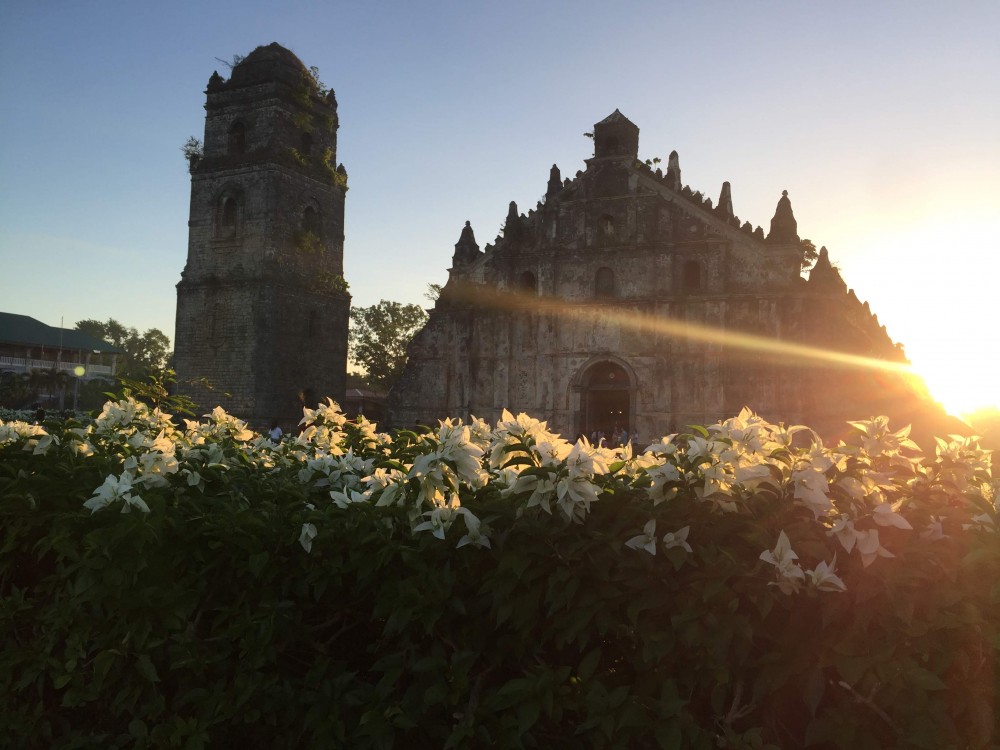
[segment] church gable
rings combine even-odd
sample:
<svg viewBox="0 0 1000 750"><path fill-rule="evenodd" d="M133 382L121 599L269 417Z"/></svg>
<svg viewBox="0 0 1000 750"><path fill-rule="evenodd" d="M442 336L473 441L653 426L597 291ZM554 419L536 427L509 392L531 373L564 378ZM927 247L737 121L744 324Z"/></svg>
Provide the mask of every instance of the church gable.
<svg viewBox="0 0 1000 750"><path fill-rule="evenodd" d="M528 411L564 434L592 434L618 427L650 437L733 415L746 405L773 421L813 424L823 430L884 409L887 394L915 393L897 377L891 389L873 382L872 373L833 365L835 356L818 364L789 356L789 346L834 351L898 362L902 355L869 309L846 288L824 249L808 281L801 276L804 250L787 192L780 197L768 234L736 216L730 184L723 183L717 204L682 183L678 153L671 152L666 171L638 161L638 128L617 111L594 127L594 154L573 178L564 180L556 164L551 167L544 200L524 214L511 202L501 235L480 250L468 221L455 247L449 278L425 328L411 343L407 368L390 395L390 416L396 427L447 416L496 418L503 407Z"/></svg>

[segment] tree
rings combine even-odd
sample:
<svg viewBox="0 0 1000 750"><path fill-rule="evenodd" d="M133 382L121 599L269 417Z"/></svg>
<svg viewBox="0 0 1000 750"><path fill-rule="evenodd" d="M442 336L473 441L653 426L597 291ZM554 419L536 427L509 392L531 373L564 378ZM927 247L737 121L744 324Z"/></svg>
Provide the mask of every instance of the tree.
<svg viewBox="0 0 1000 750"><path fill-rule="evenodd" d="M444 287L440 284L428 283L427 288L423 296L430 302L435 303L440 297Z"/></svg>
<svg viewBox="0 0 1000 750"><path fill-rule="evenodd" d="M118 367L118 375L124 377L142 378L149 374L165 370L170 352L170 338L157 328L151 328L141 334L134 328L126 327L111 317L105 322L90 319L77 321L76 329L112 344L124 350L124 356Z"/></svg>
<svg viewBox="0 0 1000 750"><path fill-rule="evenodd" d="M802 239L800 243L803 253L803 258L800 271L805 272L811 268L819 256L819 252L812 241L808 239Z"/></svg>
<svg viewBox="0 0 1000 750"><path fill-rule="evenodd" d="M382 300L376 305L369 307L354 307L351 311L352 326L350 331L349 340L351 358L367 370L369 381L373 387L388 390L398 378L406 362L406 348L411 339L427 320L427 313L418 305Z"/></svg>

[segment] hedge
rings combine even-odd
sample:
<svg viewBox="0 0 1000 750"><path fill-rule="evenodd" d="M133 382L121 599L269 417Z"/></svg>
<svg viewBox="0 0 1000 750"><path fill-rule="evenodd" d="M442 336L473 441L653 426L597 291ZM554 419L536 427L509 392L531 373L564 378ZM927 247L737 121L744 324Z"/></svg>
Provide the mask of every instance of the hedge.
<svg viewBox="0 0 1000 750"><path fill-rule="evenodd" d="M95 422L0 423L0 624L0 746L30 748L613 748L981 748L994 744L1000 639L1000 551L990 459L974 439L950 437L928 458L882 418L853 423L849 438L827 447L807 428L773 425L747 412L711 427L664 437L642 452L567 442L530 417L506 413L496 425L448 420L424 431L383 435L364 419L349 423L332 403L305 412L301 435L276 445L221 410L178 427L169 415L127 399L108 403Z"/></svg>

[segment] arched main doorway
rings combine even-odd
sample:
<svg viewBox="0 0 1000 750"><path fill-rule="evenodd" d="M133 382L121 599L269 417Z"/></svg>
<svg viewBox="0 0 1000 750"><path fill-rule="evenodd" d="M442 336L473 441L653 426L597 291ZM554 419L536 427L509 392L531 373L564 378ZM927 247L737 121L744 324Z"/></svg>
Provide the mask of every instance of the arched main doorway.
<svg viewBox="0 0 1000 750"><path fill-rule="evenodd" d="M581 432L588 437L595 433L603 433L609 440L616 429L632 430L632 384L625 368L613 361L605 360L594 363L584 374L582 379L581 406Z"/></svg>

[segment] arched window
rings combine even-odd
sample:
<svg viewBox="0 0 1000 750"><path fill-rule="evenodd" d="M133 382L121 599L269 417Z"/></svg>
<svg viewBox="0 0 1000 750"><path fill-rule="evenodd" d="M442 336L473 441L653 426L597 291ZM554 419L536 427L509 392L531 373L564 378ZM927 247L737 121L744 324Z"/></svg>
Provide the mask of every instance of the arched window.
<svg viewBox="0 0 1000 750"><path fill-rule="evenodd" d="M537 294L537 284L535 275L529 271L525 271L519 275L517 282L517 291L528 294Z"/></svg>
<svg viewBox="0 0 1000 750"><path fill-rule="evenodd" d="M683 288L686 293L702 291L702 276L701 265L698 261L691 260L684 262L683 271Z"/></svg>
<svg viewBox="0 0 1000 750"><path fill-rule="evenodd" d="M300 143L300 152L304 155L308 155L311 153L313 142L313 137L311 133L305 132L301 134Z"/></svg>
<svg viewBox="0 0 1000 750"><path fill-rule="evenodd" d="M236 122L230 127L229 134L229 153L234 154L242 154L246 152L247 143L246 142L246 130L245 125L241 122Z"/></svg>
<svg viewBox="0 0 1000 750"><path fill-rule="evenodd" d="M614 271L607 267L603 267L598 269L595 275L595 296L599 298L612 298L616 296Z"/></svg>
<svg viewBox="0 0 1000 750"><path fill-rule="evenodd" d="M230 193L223 196L220 200L217 217L216 228L216 236L223 239L237 236L240 228L240 204L238 196Z"/></svg>
<svg viewBox="0 0 1000 750"><path fill-rule="evenodd" d="M301 228L304 232L308 232L320 237L320 225L319 214L313 206L307 206L303 211Z"/></svg>
<svg viewBox="0 0 1000 750"><path fill-rule="evenodd" d="M600 216L599 223L599 232L602 239L610 241L615 239L615 225L614 218L608 214Z"/></svg>

